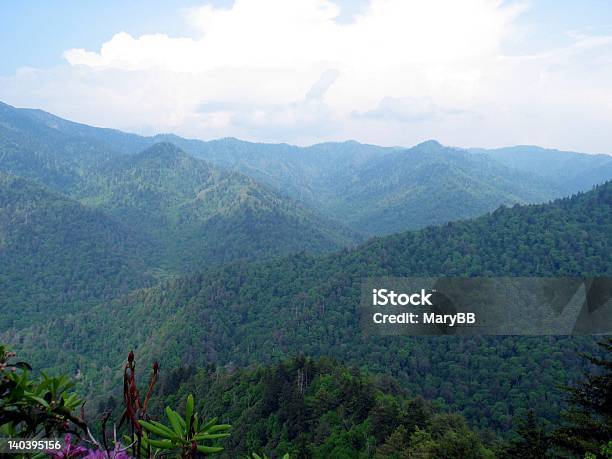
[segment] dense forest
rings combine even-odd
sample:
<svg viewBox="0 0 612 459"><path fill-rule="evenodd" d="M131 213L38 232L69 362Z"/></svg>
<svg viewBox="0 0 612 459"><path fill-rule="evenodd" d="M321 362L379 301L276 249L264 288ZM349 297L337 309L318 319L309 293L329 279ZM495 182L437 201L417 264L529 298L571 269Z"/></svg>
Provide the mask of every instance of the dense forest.
<svg viewBox="0 0 612 459"><path fill-rule="evenodd" d="M66 419L81 430L89 422L97 435L105 435L98 422L105 411L123 417L122 434L139 433L138 445L148 451L157 444L185 451L219 452L227 457L543 457L561 452L604 456L610 434L605 350L590 336L426 338L365 336L359 326L362 279L381 276L612 276L612 158L520 147L499 150L459 150L432 141L408 149L344 142L302 147L227 139L206 142L168 135L145 137L71 122L37 110L16 109L0 102L0 338L29 362L11 367L3 346L0 367L0 425L63 432ZM130 388L136 371L125 356L132 349L140 362L158 361L151 388L140 387L142 397L151 397L148 414ZM200 411L220 422L186 428L189 416L181 421L164 407L173 406L178 412ZM166 414L173 434L156 425L149 432L139 421L163 419ZM142 438L142 432L154 433L156 427L173 438ZM75 414L83 397L88 401L83 413ZM150 370L138 367L139 383Z"/></svg>
<svg viewBox="0 0 612 459"><path fill-rule="evenodd" d="M431 404L420 398L413 398L391 377L378 378L368 375L356 367L349 368L328 359L313 360L299 357L270 367L219 373L215 367L196 369L180 368L160 379L159 396L150 407L151 416L162 412L163 406L179 406L191 392L197 400L205 400L205 408L210 415L219 417L220 422L232 424L233 435L225 443L225 457L238 457L250 451L290 453L291 457L336 458L386 458L394 455L436 457L492 457L492 452L485 447L477 434L469 428L464 419L456 414L438 413Z"/></svg>
<svg viewBox="0 0 612 459"><path fill-rule="evenodd" d="M369 235L383 235L480 215L504 204L543 202L584 190L611 178L612 158L606 155L592 155L539 149L535 147L515 147L499 150L465 150L443 146L432 140L407 149L383 147L355 142L325 143L304 147L281 144L252 143L230 138L209 141L191 140L168 134L145 137L109 129L102 129L71 122L39 110L16 109L2 103L0 107L0 119L8 129L0 132L0 142L10 140L8 155L0 150L0 170L39 179L62 192L69 192L80 183L87 182L94 165L112 163L121 156L137 154L159 142L170 142L195 157L228 170L233 170L268 185L277 191L309 206L355 231ZM29 145L33 138L38 142L35 146Z"/></svg>
<svg viewBox="0 0 612 459"><path fill-rule="evenodd" d="M431 275L473 276L559 276L610 275L609 255L612 230L612 181L591 191L549 204L503 208L481 218L373 240L360 247L333 255L317 257L301 254L265 263L237 263L209 269L198 275L179 278L96 306L81 314L66 316L15 334L11 339L29 350L37 362L52 362L66 371L81 373L84 386L93 393L101 386L112 387L124 348L132 348L147 359L157 357L167 368L188 364L200 366L212 361L229 367L272 362L300 353L310 356L328 356L397 378L406 389L462 413L478 428L504 432L511 427L513 418L523 416L529 407L552 420L556 415L547 408L561 402L560 383L574 381L582 369L576 362L575 351L592 349L592 337L500 337L450 338L364 337L360 331L358 310L361 278L371 276L408 276ZM40 348L41 340L48 346Z"/></svg>
<svg viewBox="0 0 612 459"><path fill-rule="evenodd" d="M145 261L149 243L145 238L99 211L86 207L75 201L21 178L0 173L0 302L2 309L0 316L0 330L29 326L35 320L52 317L58 313L67 314L86 305L150 284L153 278Z"/></svg>
<svg viewBox="0 0 612 459"><path fill-rule="evenodd" d="M159 143L140 153L121 158L104 167L96 177L89 180L78 194L81 202L91 207L102 210L119 221L146 235L152 240L157 252L150 264L164 267L173 272L198 271L203 264L224 261L262 259L304 250L314 253L328 251L352 244L358 236L310 210L243 175L225 171L188 155L170 143Z"/></svg>
<svg viewBox="0 0 612 459"><path fill-rule="evenodd" d="M271 366L227 371L210 364L202 368L181 367L165 372L155 361L146 380L146 368L141 369L132 351L124 364L123 397L120 402L111 395L91 415L77 409L86 403L74 390L71 380L65 376L30 376L31 368L27 362L16 360L16 354L0 344L0 432L9 442L0 438L0 448L7 448L13 439L57 438L66 433L62 442L49 441L54 451L46 451L53 458L114 459L170 457L192 458L208 456L262 458L372 458L381 459L492 458L519 459L566 458L608 458L612 452L612 413L610 409L612 366L612 339L599 342L601 356L583 355L591 365L578 382L564 388L567 404L561 413L563 419L554 425L543 424L531 410L515 422L513 433L506 439L482 435L471 429L461 415L441 411L422 398L410 396L397 381L388 376L376 377L356 367L347 367L326 358L314 360L300 356Z"/></svg>

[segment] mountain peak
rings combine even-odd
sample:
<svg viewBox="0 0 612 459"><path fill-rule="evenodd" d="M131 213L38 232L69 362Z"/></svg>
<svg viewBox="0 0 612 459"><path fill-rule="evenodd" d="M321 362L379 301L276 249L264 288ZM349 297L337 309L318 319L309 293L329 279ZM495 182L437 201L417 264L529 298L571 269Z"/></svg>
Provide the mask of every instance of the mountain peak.
<svg viewBox="0 0 612 459"><path fill-rule="evenodd" d="M415 146L415 148L421 148L436 149L443 148L443 145L436 140L432 139L428 140L420 143Z"/></svg>
<svg viewBox="0 0 612 459"><path fill-rule="evenodd" d="M160 142L154 144L136 155L146 158L150 158L154 157L159 158L174 158L188 156L186 153L174 144L169 142Z"/></svg>

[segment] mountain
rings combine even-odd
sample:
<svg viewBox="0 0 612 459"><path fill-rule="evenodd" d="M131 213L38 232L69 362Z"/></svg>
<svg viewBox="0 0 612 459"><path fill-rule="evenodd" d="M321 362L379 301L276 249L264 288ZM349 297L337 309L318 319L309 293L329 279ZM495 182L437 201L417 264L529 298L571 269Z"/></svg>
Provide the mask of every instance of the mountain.
<svg viewBox="0 0 612 459"><path fill-rule="evenodd" d="M547 149L535 146L517 146L490 150L472 149L472 151L480 152L507 166L518 170L530 172L558 185L567 194L574 193L581 190L588 190L593 184L602 183L612 177L612 155L587 155L579 153Z"/></svg>
<svg viewBox="0 0 612 459"><path fill-rule="evenodd" d="M57 314L59 303L63 314L79 309L84 304L90 304L147 284L151 280L143 257L148 252L147 241L131 230L99 211L90 209L71 199L50 191L24 179L0 173L0 308L3 313L0 317L0 329L6 330L10 327L18 328L31 325L33 319L49 318Z"/></svg>
<svg viewBox="0 0 612 459"><path fill-rule="evenodd" d="M332 250L353 243L360 236L316 212L241 174L223 170L188 155L171 145L152 144L152 139L108 129L102 129L71 122L39 110L19 109L0 103L0 171L26 178L91 208L100 210L148 241L148 253L143 255L148 269L161 270L167 274L198 270L207 264L232 260L267 258L305 250L317 253ZM131 152L145 146L145 151Z"/></svg>
<svg viewBox="0 0 612 459"><path fill-rule="evenodd" d="M189 140L173 135L157 135L154 139L167 141L177 145L190 154L225 168L238 171L270 185L281 192L312 205L318 206L322 200L326 190L337 180L344 180L344 176L357 169L371 159L394 149L371 145L362 144L354 141L321 143L307 147L301 147L285 144L271 144L247 142L233 138L226 138L204 142L199 140Z"/></svg>
<svg viewBox="0 0 612 459"><path fill-rule="evenodd" d="M38 109L16 108L8 106L25 118L29 119L33 123L39 126L44 126L71 138L79 138L90 142L93 141L106 146L107 148L111 147L116 153L126 154L138 152L145 149L153 144L159 142L135 134L127 133L114 129L94 127L88 125L67 120L47 112Z"/></svg>
<svg viewBox="0 0 612 459"><path fill-rule="evenodd" d="M409 149L389 148L361 144L357 142L325 143L302 148L284 144L269 144L251 143L229 138L207 142L187 140L171 135L155 137L171 141L195 156L253 177L305 203L354 230L367 235L383 235L480 215L503 205L545 202L581 190L587 190L596 184L612 178L612 171L602 170L598 176L583 170L576 173L576 181L581 180L580 187L570 186L562 179L541 176L527 168L517 168L511 163L505 164L482 152L446 147L435 141L425 142ZM589 155L579 155L580 160L597 168L599 164Z"/></svg>
<svg viewBox="0 0 612 459"><path fill-rule="evenodd" d="M102 210L136 231L142 232L156 243L158 264L175 271L195 271L203 269L209 263L245 259L267 258L305 250L314 253L332 250L354 243L355 234L320 216L296 202L241 174L225 171L186 154L171 143L159 143L136 155L127 155L106 165L79 195L81 202L91 207Z"/></svg>
<svg viewBox="0 0 612 459"><path fill-rule="evenodd" d="M187 139L171 134L144 137L115 130L98 128L68 121L40 110L18 109L3 104L0 108L0 126L22 126L22 130L0 129L0 170L37 179L56 190L72 194L102 162L113 161L123 155L135 154L158 143L169 142L191 155L217 166L244 174L358 232L368 235L383 235L476 216L505 205L545 202L590 188L612 178L612 157L546 150L535 147L512 147L496 150L449 148L431 140L408 149L361 144L353 141L321 144L304 147L281 144L252 143L231 138L208 141ZM23 130L36 134L23 137Z"/></svg>
<svg viewBox="0 0 612 459"><path fill-rule="evenodd" d="M561 403L562 394L552 389L577 377L579 370L574 351L588 349L594 341L587 337L517 337L421 338L391 337L367 338L361 333L359 307L362 278L385 276L554 276L611 275L612 215L612 181L590 191L542 205L504 207L478 218L372 240L355 249L318 257L301 254L263 263L241 263L212 268L197 275L172 280L153 288L139 291L70 318L62 318L32 328L22 342L34 346L44 338L52 349L79 349L78 355L62 355L61 364L67 370L81 369L86 385L99 380L100 356L104 356L104 364L117 369L125 349L134 349L146 359L159 358L165 367L213 362L232 366L271 362L300 353L312 356L329 356L397 377L409 392L437 400L463 413L480 428L508 429L513 416L521 415L530 407L546 412L544 406ZM37 348L33 356L49 363L58 357ZM108 385L114 376L107 373L104 377ZM117 320L111 326L109 316Z"/></svg>
<svg viewBox="0 0 612 459"><path fill-rule="evenodd" d="M107 144L92 138L76 137L67 134L49 125L27 116L27 111L9 106L0 102L0 171L34 180L56 191L68 193L79 186L84 177L101 164L119 155Z"/></svg>
<svg viewBox="0 0 612 459"><path fill-rule="evenodd" d="M348 226L369 234L384 235L481 215L501 205L532 203L546 201L563 194L561 189L529 173L510 169L483 155L473 154L461 149L445 147L435 141L428 141L407 150L395 151L371 160L345 180L340 180L331 186L331 192L336 198L321 203L326 213L339 215Z"/></svg>

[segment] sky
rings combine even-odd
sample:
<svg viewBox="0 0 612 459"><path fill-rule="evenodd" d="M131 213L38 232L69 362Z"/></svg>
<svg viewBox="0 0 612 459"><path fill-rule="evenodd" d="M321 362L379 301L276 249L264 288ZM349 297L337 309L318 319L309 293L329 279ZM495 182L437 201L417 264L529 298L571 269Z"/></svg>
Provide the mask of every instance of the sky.
<svg viewBox="0 0 612 459"><path fill-rule="evenodd" d="M612 153L612 3L607 0L461 0L264 0L168 1L152 0L58 1L28 0L21 2L0 2L0 101L19 107L39 108L75 121L147 135L168 132L194 138L209 139L230 136L253 141L305 144L352 139L373 144L409 146L428 139L463 147L494 147L523 144L594 153Z"/></svg>

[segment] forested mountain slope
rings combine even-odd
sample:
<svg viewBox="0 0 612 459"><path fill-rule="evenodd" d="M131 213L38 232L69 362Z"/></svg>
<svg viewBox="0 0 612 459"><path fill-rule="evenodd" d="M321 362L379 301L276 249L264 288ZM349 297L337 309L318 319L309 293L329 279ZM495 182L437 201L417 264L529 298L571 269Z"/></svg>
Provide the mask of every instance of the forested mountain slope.
<svg viewBox="0 0 612 459"><path fill-rule="evenodd" d="M516 146L489 150L471 149L487 155L499 162L515 169L529 172L531 171L544 178L559 185L568 193L572 193L588 189L591 185L609 180L612 176L612 155L587 155L579 153L547 149L535 146Z"/></svg>
<svg viewBox="0 0 612 459"><path fill-rule="evenodd" d="M340 215L349 226L371 234L388 234L408 229L413 229L481 215L503 204L542 202L564 194L560 189L528 172L521 172L510 169L482 155L468 153L464 150L445 147L434 141L428 141L407 150L396 151L372 160L345 181L339 181L331 185L335 199L329 199L321 204L328 213Z"/></svg>
<svg viewBox="0 0 612 459"><path fill-rule="evenodd" d="M425 142L410 149L389 148L355 142L325 143L304 147L281 144L252 143L231 138L208 141L186 139L172 134L144 137L115 130L97 128L65 120L40 110L18 109L2 104L0 112L0 143L11 147L0 148L0 170L19 175L40 178L44 184L68 193L102 161L123 154L135 154L159 142L171 142L189 154L220 167L240 172L293 198L360 232L370 235L381 235L476 216L504 204L544 202L579 191L587 191L594 185L612 179L612 156L560 152L532 147L512 147L495 150L472 149L468 150L445 147L434 141ZM30 145L28 140L14 138L15 132L1 128L7 123L12 126L19 124L36 133L37 145ZM78 153L79 163L75 163L72 153ZM73 152L69 154L57 154L56 150ZM48 155L50 146L54 153Z"/></svg>
<svg viewBox="0 0 612 459"><path fill-rule="evenodd" d="M73 199L28 180L0 172L0 307L3 313L0 322L0 333L13 333L35 322L46 321L57 314L85 310L94 302L115 297L172 275L204 270L212 264L227 261L265 259L302 251L320 253L352 244L358 236L247 177L234 172L226 172L187 155L170 144L158 144L139 154L118 157L93 169L72 188Z"/></svg>
<svg viewBox="0 0 612 459"><path fill-rule="evenodd" d="M252 451L278 457L290 452L290 457L329 458L374 457L378 459L394 457L465 457L480 458L491 457L491 451L484 446L476 433L469 429L464 419L456 414L437 413L430 404L419 398L412 398L394 379L387 376L378 378L366 374L355 367L349 368L328 359L315 360L299 357L273 366L227 372L211 366L197 370L184 367L164 373L149 412L154 417L162 418L164 406L180 406L190 393L203 402L200 410L210 417L218 416L221 422L232 423L232 434L224 444L225 450L219 457L226 458L245 457Z"/></svg>
<svg viewBox="0 0 612 459"><path fill-rule="evenodd" d="M0 173L0 311L0 330L4 331L10 327L30 326L35 320L47 320L59 313L65 314L85 304L100 300L145 285L150 278L144 261L148 250L147 241L138 234L99 211L87 208L75 201L45 189L24 179Z"/></svg>
<svg viewBox="0 0 612 459"><path fill-rule="evenodd" d="M0 103L0 172L21 176L62 194L92 209L99 209L147 240L147 252L140 255L150 270L162 270L169 274L200 270L211 263L242 259L262 259L306 250L316 253L340 248L360 239L356 232L347 230L339 224L257 182L253 179L235 172L221 170L215 166L187 155L174 146L153 144L144 151L131 152L136 148L148 146L154 140L112 130L96 128L68 121L39 110L19 109Z"/></svg>
<svg viewBox="0 0 612 459"><path fill-rule="evenodd" d="M64 317L30 331L33 340L25 340L34 350L41 336L50 343L50 349L63 350L63 367L74 371L78 365L91 388L99 384L99 355L105 356L105 364L117 369L124 350L134 348L140 355L161 359L165 367L212 362L235 365L268 362L299 353L330 356L395 376L412 392L430 398L440 398L453 408L462 410L471 421L485 427L506 430L512 417L530 406L538 408L561 401L559 392L552 389L578 375L575 351L589 346L589 338L451 338L410 339L405 337L365 338L359 328L359 301L361 278L375 276L567 276L612 274L611 252L612 226L612 181L591 191L547 204L503 208L479 218L373 240L356 249L320 257L297 255L266 263L236 264L208 270L199 275L170 281L158 287L140 291L75 317ZM40 359L53 362L53 356L37 350ZM111 327L106 321L109 316L117 320ZM78 356L69 352L78 348Z"/></svg>
<svg viewBox="0 0 612 459"><path fill-rule="evenodd" d="M37 181L56 191L69 193L80 185L81 181L89 175L96 167L118 155L108 144L89 138L71 136L25 115L25 111L0 103L0 171Z"/></svg>
<svg viewBox="0 0 612 459"><path fill-rule="evenodd" d="M196 271L204 269L208 263L244 259L268 258L304 250L315 253L336 249L354 243L356 235L288 198L281 196L270 188L238 173L225 171L188 155L170 143L161 143L135 155L127 155L105 166L80 194L81 202L104 211L126 225L144 233L155 243L157 252L156 263L174 271Z"/></svg>

